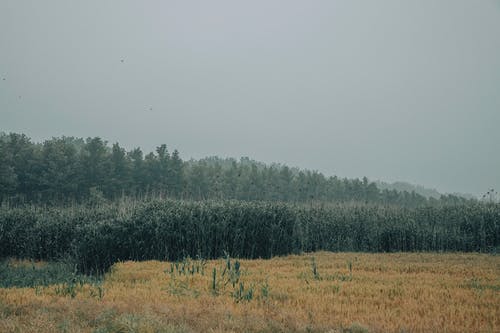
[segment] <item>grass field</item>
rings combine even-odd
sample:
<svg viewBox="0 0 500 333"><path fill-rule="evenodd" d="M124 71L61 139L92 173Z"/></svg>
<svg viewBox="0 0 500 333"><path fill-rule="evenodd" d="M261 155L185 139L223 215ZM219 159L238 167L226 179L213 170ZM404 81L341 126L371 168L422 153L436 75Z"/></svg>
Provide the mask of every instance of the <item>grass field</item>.
<svg viewBox="0 0 500 333"><path fill-rule="evenodd" d="M52 280L48 277L43 284L30 280L30 287L0 288L0 332L500 332L500 256L480 254L395 253L391 254L339 253L321 252L297 256L278 257L268 260L186 260L176 263L152 261L117 263L100 281L69 274L67 279ZM2 265L3 270L23 269L21 278L39 272L53 264L11 261Z"/></svg>

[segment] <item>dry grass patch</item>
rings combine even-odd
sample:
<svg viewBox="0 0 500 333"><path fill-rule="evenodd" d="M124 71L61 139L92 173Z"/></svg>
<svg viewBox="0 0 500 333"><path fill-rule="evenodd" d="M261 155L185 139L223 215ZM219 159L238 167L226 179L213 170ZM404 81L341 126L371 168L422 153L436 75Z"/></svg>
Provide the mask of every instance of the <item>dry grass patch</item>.
<svg viewBox="0 0 500 333"><path fill-rule="evenodd" d="M407 253L387 254L331 253L322 252L308 255L279 257L268 260L230 260L224 259L208 261L188 260L177 264L157 261L137 262L126 262L115 264L99 286L85 283L76 285L73 295L58 292L59 284L35 288L16 288L0 289L0 332L283 332L500 332L500 257L482 254L433 254Z"/></svg>

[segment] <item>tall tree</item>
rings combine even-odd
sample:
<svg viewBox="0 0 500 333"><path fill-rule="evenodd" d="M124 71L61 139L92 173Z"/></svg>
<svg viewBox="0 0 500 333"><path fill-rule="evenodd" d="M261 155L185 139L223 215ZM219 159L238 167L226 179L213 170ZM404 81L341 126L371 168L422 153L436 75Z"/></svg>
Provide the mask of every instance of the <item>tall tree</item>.
<svg viewBox="0 0 500 333"><path fill-rule="evenodd" d="M117 196L127 193L132 182L131 179L131 163L126 153L124 148L120 147L118 143L114 143L112 147L110 158L110 168L109 190L112 196L116 197Z"/></svg>
<svg viewBox="0 0 500 333"><path fill-rule="evenodd" d="M0 133L0 197L10 196L14 194L17 187L17 176L14 169L13 162L13 156L11 151L8 146L8 136L3 133Z"/></svg>
<svg viewBox="0 0 500 333"><path fill-rule="evenodd" d="M100 137L96 137L92 138L87 138L85 145L80 153L81 169L82 180L80 184L83 191L88 193L91 188L96 188L104 192L106 190L105 186L110 170L109 160L107 157L107 150L106 143Z"/></svg>
<svg viewBox="0 0 500 333"><path fill-rule="evenodd" d="M169 178L168 182L169 188L169 193L174 196L177 197L181 195L183 187L185 186L185 182L183 176L184 175L183 170L183 162L181 158L178 150L174 150L168 165L169 165L169 174L168 172Z"/></svg>
<svg viewBox="0 0 500 333"><path fill-rule="evenodd" d="M131 194L138 195L144 193L146 186L146 173L144 165L143 157L143 153L140 148L136 148L131 151L127 153L131 163L131 181L132 185L130 190Z"/></svg>
<svg viewBox="0 0 500 333"><path fill-rule="evenodd" d="M6 141L4 147L7 151L5 154L11 158L12 164L10 165L17 177L17 185L16 192L24 196L29 200L34 200L36 196L37 191L39 188L40 172L39 168L41 164L39 162L39 147L32 143L26 135L22 134L10 133Z"/></svg>
<svg viewBox="0 0 500 333"><path fill-rule="evenodd" d="M43 143L41 155L41 176L39 180L41 193L45 200L49 200L54 199L59 200L63 200L77 196L77 189L78 165L76 149L74 145L64 138L54 138Z"/></svg>

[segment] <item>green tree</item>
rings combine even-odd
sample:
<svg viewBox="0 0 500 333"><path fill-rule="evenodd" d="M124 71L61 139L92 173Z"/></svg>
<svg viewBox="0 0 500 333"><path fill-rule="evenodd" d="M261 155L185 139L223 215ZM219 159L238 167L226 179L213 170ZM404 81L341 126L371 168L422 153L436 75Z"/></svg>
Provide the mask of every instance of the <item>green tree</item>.
<svg viewBox="0 0 500 333"><path fill-rule="evenodd" d="M108 182L111 195L115 197L123 194L128 193L130 186L132 182L131 177L131 163L126 153L124 148L120 147L118 143L114 143L112 147L110 158L110 178Z"/></svg>
<svg viewBox="0 0 500 333"><path fill-rule="evenodd" d="M13 157L11 152L8 146L8 136L3 133L0 133L0 198L9 196L14 194L17 187L17 176L14 170L13 161Z"/></svg>
<svg viewBox="0 0 500 333"><path fill-rule="evenodd" d="M11 160L11 165L5 171L9 173L13 172L16 176L17 182L16 194L24 196L28 200L35 200L39 189L40 171L39 169L41 165L39 161L40 153L40 148L32 143L26 135L22 134L10 133L4 143L4 154L6 158Z"/></svg>
<svg viewBox="0 0 500 333"><path fill-rule="evenodd" d="M130 192L135 195L139 195L145 192L146 184L146 173L144 165L143 154L142 150L140 148L136 148L131 151L127 153L130 160L131 166L131 187Z"/></svg>
<svg viewBox="0 0 500 333"><path fill-rule="evenodd" d="M85 145L81 151L80 156L80 162L82 180L80 184L81 189L84 193L88 194L89 189L93 187L99 189L105 193L108 194L107 188L105 188L105 184L107 184L108 177L110 172L110 168L106 144L107 143L97 136L93 138L87 138Z"/></svg>
<svg viewBox="0 0 500 333"><path fill-rule="evenodd" d="M54 138L43 143L40 162L41 173L39 181L40 187L44 200L50 200L54 199L60 201L77 196L77 191L78 163L76 149L74 145L64 138Z"/></svg>

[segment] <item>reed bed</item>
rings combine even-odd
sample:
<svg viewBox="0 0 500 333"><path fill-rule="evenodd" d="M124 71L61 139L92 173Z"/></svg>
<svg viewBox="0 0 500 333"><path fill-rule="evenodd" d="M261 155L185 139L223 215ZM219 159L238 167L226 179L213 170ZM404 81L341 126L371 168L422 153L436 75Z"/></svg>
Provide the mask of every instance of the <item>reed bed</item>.
<svg viewBox="0 0 500 333"><path fill-rule="evenodd" d="M335 251L384 252L407 251L471 251L492 253L498 251L500 244L500 204L476 204L440 207L424 207L412 209L391 206L367 205L296 205L280 203L225 201L202 201L153 200L149 201L120 201L109 204L60 207L28 206L14 207L0 206L0 258L12 257L37 260L72 260L81 273L102 273L116 262L130 260L178 260L186 257L219 258L227 253L234 257L255 259L322 250Z"/></svg>

